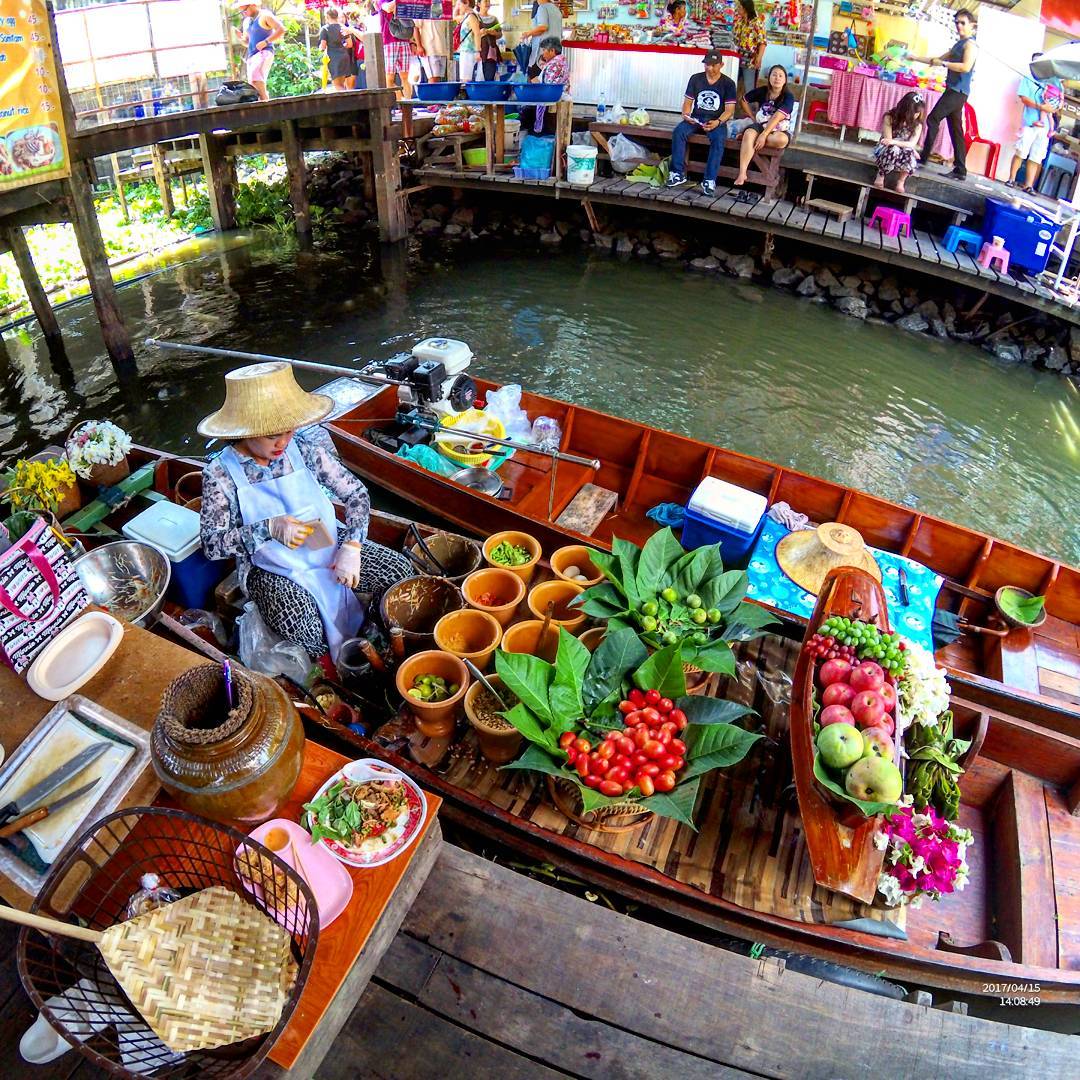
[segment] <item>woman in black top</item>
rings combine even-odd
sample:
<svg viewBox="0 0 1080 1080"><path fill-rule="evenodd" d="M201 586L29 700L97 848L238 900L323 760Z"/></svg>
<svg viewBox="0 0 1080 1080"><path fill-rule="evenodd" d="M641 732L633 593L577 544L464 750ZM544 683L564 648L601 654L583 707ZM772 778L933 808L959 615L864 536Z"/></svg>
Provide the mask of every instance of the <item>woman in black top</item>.
<svg viewBox="0 0 1080 1080"><path fill-rule="evenodd" d="M774 65L769 72L767 83L748 92L740 104L746 114L753 123L743 131L740 148L740 167L733 186L741 187L746 183L747 171L754 154L765 147L785 148L789 141L788 129L794 108L794 98L787 86L787 70L781 65Z"/></svg>
<svg viewBox="0 0 1080 1080"><path fill-rule="evenodd" d="M356 72L352 34L349 28L340 26L339 20L339 10L330 6L326 11L326 24L319 33L319 48L329 56L329 72L332 91L343 91L348 88L347 81L355 76Z"/></svg>

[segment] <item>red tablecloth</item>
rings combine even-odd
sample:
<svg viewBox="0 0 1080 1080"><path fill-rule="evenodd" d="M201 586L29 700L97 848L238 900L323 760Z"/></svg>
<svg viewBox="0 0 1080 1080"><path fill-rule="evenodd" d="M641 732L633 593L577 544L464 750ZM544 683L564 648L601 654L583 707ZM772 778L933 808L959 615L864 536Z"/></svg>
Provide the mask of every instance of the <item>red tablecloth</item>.
<svg viewBox="0 0 1080 1080"><path fill-rule="evenodd" d="M914 88L850 72L834 72L828 100L828 119L835 124L880 131L883 115L897 104L902 97ZM942 123L933 149L944 158L952 159L952 144L946 124ZM924 89L918 90L925 98L927 116L942 94L938 92Z"/></svg>

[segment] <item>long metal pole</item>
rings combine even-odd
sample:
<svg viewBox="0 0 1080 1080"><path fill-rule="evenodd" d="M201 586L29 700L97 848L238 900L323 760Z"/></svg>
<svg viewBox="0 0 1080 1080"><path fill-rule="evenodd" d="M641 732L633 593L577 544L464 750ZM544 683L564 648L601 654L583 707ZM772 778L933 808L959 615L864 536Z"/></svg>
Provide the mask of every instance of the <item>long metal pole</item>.
<svg viewBox="0 0 1080 1080"><path fill-rule="evenodd" d="M801 131L807 109L807 101L809 90L809 71L813 49L813 41L816 31L818 8L819 0L814 0L810 28L806 43L806 54L803 67L802 80L802 91L794 136L792 141L796 141Z"/></svg>

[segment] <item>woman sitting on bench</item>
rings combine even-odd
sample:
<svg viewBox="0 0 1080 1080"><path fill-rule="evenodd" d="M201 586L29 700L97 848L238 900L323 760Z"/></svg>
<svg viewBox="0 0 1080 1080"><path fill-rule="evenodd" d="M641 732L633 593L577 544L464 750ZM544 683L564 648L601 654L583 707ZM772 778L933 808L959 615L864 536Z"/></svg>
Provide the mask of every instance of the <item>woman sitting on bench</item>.
<svg viewBox="0 0 1080 1080"><path fill-rule="evenodd" d="M787 146L790 141L788 131L795 104L793 96L787 86L787 71L781 64L770 67L767 84L749 91L740 103L752 123L743 131L741 139L739 171L733 186L740 187L746 183L748 167L755 153L766 147L781 149Z"/></svg>

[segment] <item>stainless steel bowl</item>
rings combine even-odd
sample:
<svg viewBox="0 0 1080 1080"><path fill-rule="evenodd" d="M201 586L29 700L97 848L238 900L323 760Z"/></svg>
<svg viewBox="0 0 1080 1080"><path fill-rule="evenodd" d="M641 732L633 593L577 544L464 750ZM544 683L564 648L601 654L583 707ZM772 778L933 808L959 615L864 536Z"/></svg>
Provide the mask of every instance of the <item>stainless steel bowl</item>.
<svg viewBox="0 0 1080 1080"><path fill-rule="evenodd" d="M146 543L130 540L122 540L95 548L75 561L75 568L92 601L108 611L119 620L141 626L150 625L160 613L171 578L171 563L162 551Z"/></svg>
<svg viewBox="0 0 1080 1080"><path fill-rule="evenodd" d="M479 467L468 467L457 471L450 476L451 480L490 496L497 496L503 490L503 483L500 477L490 469Z"/></svg>

